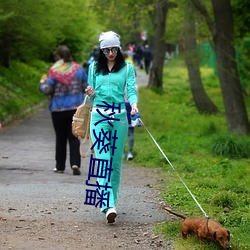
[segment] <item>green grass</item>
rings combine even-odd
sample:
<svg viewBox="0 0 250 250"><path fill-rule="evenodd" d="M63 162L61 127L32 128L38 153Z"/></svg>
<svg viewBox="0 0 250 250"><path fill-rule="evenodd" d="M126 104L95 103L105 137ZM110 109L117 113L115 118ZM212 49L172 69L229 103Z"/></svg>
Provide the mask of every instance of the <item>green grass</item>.
<svg viewBox="0 0 250 250"><path fill-rule="evenodd" d="M210 68L201 68L203 83L208 94L221 112L216 115L201 115L197 110L194 104L189 86L187 72L183 62L179 60L173 60L164 69L164 94L159 94L143 87L139 91L140 100L139 107L142 120L174 167L173 169L158 149L144 127L136 128L135 133L134 164L140 166L159 169L163 182L158 184L155 188L160 190L161 197L166 205L170 206L175 210L180 211L191 217L202 217L203 214L182 183L180 178L184 181L208 215L213 219L218 221L231 231L231 241L232 249L250 249L250 220L249 207L250 199L249 195L250 149L250 137L244 136L231 135L227 131L226 119L224 115L224 109L218 79ZM205 244L202 248L198 240L191 237L191 241L185 242L179 237L181 220L178 219L172 222L162 223L156 226L155 232L163 235L168 239L175 239L175 248L179 250L183 249L218 249L216 245L212 243ZM250 106L249 97L247 101L248 113Z"/></svg>
<svg viewBox="0 0 250 250"><path fill-rule="evenodd" d="M21 111L30 108L39 103L46 98L39 92L38 87L39 82L41 78L42 74L46 73L48 69L48 65L42 62L37 61L33 62L29 65L19 62L12 62L9 69L3 68L5 67L0 67L0 122L2 123L11 115L16 118L20 117Z"/></svg>

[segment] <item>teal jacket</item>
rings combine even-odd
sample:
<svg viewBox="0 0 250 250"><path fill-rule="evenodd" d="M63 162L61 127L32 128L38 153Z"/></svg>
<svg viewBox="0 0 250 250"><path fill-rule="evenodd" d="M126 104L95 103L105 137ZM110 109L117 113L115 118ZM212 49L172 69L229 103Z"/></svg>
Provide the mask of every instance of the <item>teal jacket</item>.
<svg viewBox="0 0 250 250"><path fill-rule="evenodd" d="M117 72L111 72L107 75L97 74L95 71L95 61L89 66L88 77L88 84L95 89L95 97L90 97L94 101L93 104L94 107L99 107L96 105L103 105L103 101L111 105L115 104L116 106L120 104L121 109L125 109L124 95L126 91L128 101L131 105L138 102L136 87L135 73L134 66L127 62L126 65Z"/></svg>

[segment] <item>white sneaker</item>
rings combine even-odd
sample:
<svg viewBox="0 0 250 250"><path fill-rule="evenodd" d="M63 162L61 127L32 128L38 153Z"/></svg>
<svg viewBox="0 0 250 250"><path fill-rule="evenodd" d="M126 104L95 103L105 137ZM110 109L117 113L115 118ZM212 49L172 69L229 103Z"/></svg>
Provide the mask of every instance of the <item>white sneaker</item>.
<svg viewBox="0 0 250 250"><path fill-rule="evenodd" d="M127 156L127 160L132 160L133 158L133 154L130 152L128 152Z"/></svg>
<svg viewBox="0 0 250 250"><path fill-rule="evenodd" d="M115 221L116 215L117 217L117 212L115 208L108 208L106 212L106 216L108 223L114 223Z"/></svg>
<svg viewBox="0 0 250 250"><path fill-rule="evenodd" d="M64 173L64 171L62 170L57 170L57 168L55 168L52 170L56 173Z"/></svg>

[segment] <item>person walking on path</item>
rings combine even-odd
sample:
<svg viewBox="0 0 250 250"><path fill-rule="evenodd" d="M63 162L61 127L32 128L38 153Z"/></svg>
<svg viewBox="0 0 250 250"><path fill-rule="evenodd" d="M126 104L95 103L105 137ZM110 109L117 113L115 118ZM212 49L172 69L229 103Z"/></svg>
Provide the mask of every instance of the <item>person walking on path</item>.
<svg viewBox="0 0 250 250"><path fill-rule="evenodd" d="M108 223L113 223L117 215L115 204L118 198L118 191L120 184L122 159L124 147L128 130L128 126L127 115L124 98L124 91L127 90L127 97L131 106L131 115L135 115L138 111L137 104L137 97L135 81L135 71L133 65L125 62L124 58L121 52L120 41L120 36L111 30L100 34L99 38L100 46L100 51L98 59L89 66L88 81L89 86L86 88L86 92L93 101L93 107L91 117L90 132L95 152L96 160L107 163L105 167L99 168L98 179L99 194L107 194L102 198L107 197L105 201L100 204L101 212L105 213Z"/></svg>
<svg viewBox="0 0 250 250"><path fill-rule="evenodd" d="M152 52L148 45L146 43L143 54L144 60L144 65L146 74L149 74L149 71L151 63L153 56L152 57Z"/></svg>
<svg viewBox="0 0 250 250"><path fill-rule="evenodd" d="M81 159L79 151L80 141L72 133L71 124L72 126L72 118L77 108L84 101L84 87L86 87L87 79L87 74L80 65L73 61L70 50L67 46L59 46L56 50L54 55L56 62L50 69L47 76L43 77L39 85L39 89L43 94L52 96L51 97L49 108L56 137L56 150L55 155L56 165L53 172L60 173L64 173L66 166L67 145L67 141L69 142L70 160L70 165L73 171L73 175L81 175L80 171Z"/></svg>

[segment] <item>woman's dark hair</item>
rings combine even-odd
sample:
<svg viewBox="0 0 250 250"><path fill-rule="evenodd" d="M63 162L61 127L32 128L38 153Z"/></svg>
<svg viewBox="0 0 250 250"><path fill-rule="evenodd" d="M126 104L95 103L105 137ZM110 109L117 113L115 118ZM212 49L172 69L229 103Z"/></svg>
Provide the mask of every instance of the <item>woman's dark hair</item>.
<svg viewBox="0 0 250 250"><path fill-rule="evenodd" d="M71 55L71 53L68 47L64 45L62 45L58 47L54 53L55 60L59 58L64 60L64 62L69 62L73 61L73 59Z"/></svg>
<svg viewBox="0 0 250 250"><path fill-rule="evenodd" d="M109 71L107 63L107 59L105 55L103 53L101 49L98 57L96 65L96 72L104 75L109 74ZM117 55L115 59L115 64L112 70L114 72L118 72L121 68L125 66L125 60L119 48L117 54Z"/></svg>

